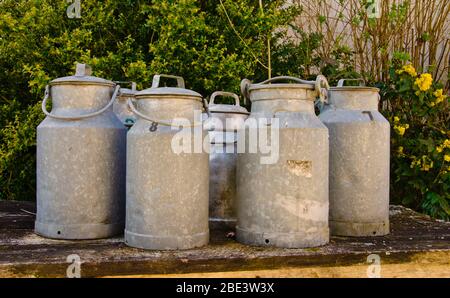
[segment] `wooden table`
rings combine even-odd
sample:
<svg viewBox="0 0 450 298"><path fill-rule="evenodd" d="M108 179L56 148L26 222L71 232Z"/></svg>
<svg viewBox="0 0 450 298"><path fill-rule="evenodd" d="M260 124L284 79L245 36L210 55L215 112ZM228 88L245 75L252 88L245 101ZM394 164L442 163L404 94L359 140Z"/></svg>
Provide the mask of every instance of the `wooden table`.
<svg viewBox="0 0 450 298"><path fill-rule="evenodd" d="M450 277L450 222L432 220L428 217L399 206L391 206L391 234L387 236L355 238L347 237L332 237L329 244L318 248L302 249L284 249L264 247L250 247L237 243L230 235L231 229L223 227L211 228L211 240L209 246L183 251L148 251L127 247L123 242L123 236L108 239L81 241L68 241L45 239L33 233L35 203L0 201L0 277L65 277L69 265L67 261L68 255L79 255L81 262L81 277L121 277L125 276L166 277L341 277L364 277L377 275L376 261L379 256L381 277Z"/></svg>

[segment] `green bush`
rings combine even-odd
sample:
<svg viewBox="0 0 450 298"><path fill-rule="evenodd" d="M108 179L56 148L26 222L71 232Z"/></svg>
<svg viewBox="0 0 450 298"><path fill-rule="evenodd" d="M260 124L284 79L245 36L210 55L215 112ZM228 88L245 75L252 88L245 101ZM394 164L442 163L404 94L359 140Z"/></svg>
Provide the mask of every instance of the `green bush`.
<svg viewBox="0 0 450 298"><path fill-rule="evenodd" d="M288 24L295 15L296 7L282 8L282 1L263 1L262 10L258 0L184 0L180 1L164 0L143 1L133 0L82 0L81 19L71 19L67 17L66 10L69 4L65 1L39 0L1 0L0 5L0 84L0 199L35 200L35 128L44 117L39 108L45 86L51 79L73 74L75 62L92 64L94 75L110 79L124 81L137 81L139 89L150 87L152 75L158 73L168 73L184 76L187 86L206 96L217 90L238 91L240 81L244 76L257 80L266 79L268 74L267 39L274 44L285 36L279 29ZM270 34L276 27L278 34Z"/></svg>
<svg viewBox="0 0 450 298"><path fill-rule="evenodd" d="M383 111L391 123L392 128L391 139L391 201L402 204L430 215L437 218L450 220L450 131L449 124L450 116L448 96L445 95L441 84L434 82L431 74L420 74L409 64L403 61L409 57L403 57L403 60L394 61L391 69L390 80L387 84L382 84Z"/></svg>

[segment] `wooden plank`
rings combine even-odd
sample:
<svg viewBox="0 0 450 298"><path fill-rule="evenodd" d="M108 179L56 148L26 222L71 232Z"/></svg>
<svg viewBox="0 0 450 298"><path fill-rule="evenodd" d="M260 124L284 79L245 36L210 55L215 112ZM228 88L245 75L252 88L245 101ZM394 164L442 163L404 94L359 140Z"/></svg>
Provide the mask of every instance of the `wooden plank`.
<svg viewBox="0 0 450 298"><path fill-rule="evenodd" d="M148 251L127 247L123 242L122 236L109 239L82 241L67 241L46 239L33 234L34 207L31 203L8 202L0 202L0 276L64 277L68 266L67 257L73 254L79 255L82 263L81 268L83 277L109 276L155 276L172 274L176 276L187 274L223 274L227 271L230 276L244 276L250 272L257 271L268 276L274 275L323 276L346 276L350 272L359 272L368 266L367 256L374 253L380 256L383 266L392 275L408 274L412 276L422 267L434 270L432 274L450 276L449 272L444 272L443 268L450 268L450 223L440 222L402 207L391 206L391 234L386 236L354 238L348 237L332 237L330 244L319 248L301 249L284 249L265 247L252 247L239 244L234 239L226 238L231 229L216 227L211 230L211 242L207 247L182 251ZM396 267L397 264L406 264L402 267ZM425 262L433 258L433 262ZM353 268L349 272L346 268Z"/></svg>

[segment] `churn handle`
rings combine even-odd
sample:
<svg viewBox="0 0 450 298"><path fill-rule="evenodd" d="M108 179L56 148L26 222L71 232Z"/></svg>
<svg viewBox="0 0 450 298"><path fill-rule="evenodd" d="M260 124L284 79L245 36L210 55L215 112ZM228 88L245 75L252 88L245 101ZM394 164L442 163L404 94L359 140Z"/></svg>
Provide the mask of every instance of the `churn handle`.
<svg viewBox="0 0 450 298"><path fill-rule="evenodd" d="M185 88L185 82L183 78L179 76L162 74L156 74L158 75L154 75L152 80L152 84L151 88L158 88L160 83L160 78L162 77L176 79L177 81L177 87L180 88Z"/></svg>
<svg viewBox="0 0 450 298"><path fill-rule="evenodd" d="M131 88L132 91L136 91L137 84L135 83L137 82L129 81L114 81L114 83L119 84L130 84Z"/></svg>
<svg viewBox="0 0 450 298"><path fill-rule="evenodd" d="M290 76L280 76L269 79L257 84L260 85L265 84L277 81L284 80L289 80L304 84L309 84L309 85L313 84L317 93L317 95L320 99L321 102L326 102L328 89L330 87L327 80L325 76L321 75L318 75L315 81L311 81L305 80ZM248 82L246 85L246 90L248 90Z"/></svg>
<svg viewBox="0 0 450 298"><path fill-rule="evenodd" d="M319 101L321 104L328 103L328 91L330 88L328 81L325 76L321 75L318 75L314 84L315 85L315 89L319 98Z"/></svg>
<svg viewBox="0 0 450 298"><path fill-rule="evenodd" d="M309 81L290 76L279 76L264 81L256 84L254 85L260 85L278 81L285 80L289 80L304 84L316 84L316 82L314 81ZM243 79L240 85L241 93L243 96L244 100L244 104L246 104L246 99L250 98L249 97L249 88L252 83L251 81L247 79Z"/></svg>
<svg viewBox="0 0 450 298"><path fill-rule="evenodd" d="M305 80L290 76L278 76L264 81L257 84L265 84L282 80L291 80L300 83L307 84L311 84L315 82L313 81L311 81Z"/></svg>
<svg viewBox="0 0 450 298"><path fill-rule="evenodd" d="M240 106L240 102L239 97L237 94L229 92L220 91L216 91L211 95L209 105L214 104L214 101L215 97L220 96L227 97L231 97L235 99L235 104L236 106Z"/></svg>
<svg viewBox="0 0 450 298"><path fill-rule="evenodd" d="M138 111L134 105L132 98L128 99L128 105L131 111L138 116L146 120L156 124L156 125L169 126L169 127L173 126L173 124L165 121L160 120L156 120L151 118L144 114ZM202 125L202 123L196 123L194 122L193 124L186 126L183 127L192 127L200 125Z"/></svg>
<svg viewBox="0 0 450 298"><path fill-rule="evenodd" d="M365 86L365 80L362 78L358 78L356 79L340 79L337 84L337 87L343 87L346 80L347 81L358 81L360 82L359 86Z"/></svg>
<svg viewBox="0 0 450 298"><path fill-rule="evenodd" d="M104 112L109 108L111 107L114 102L115 101L120 89L120 85L116 85L114 92L111 99L107 105L103 108L100 110L93 113L83 115L75 116L59 116L49 113L46 108L47 101L50 96L50 87L48 84L45 89L45 94L44 98L42 102L42 110L46 116L48 116L55 119L64 120L79 120L88 118L96 116Z"/></svg>

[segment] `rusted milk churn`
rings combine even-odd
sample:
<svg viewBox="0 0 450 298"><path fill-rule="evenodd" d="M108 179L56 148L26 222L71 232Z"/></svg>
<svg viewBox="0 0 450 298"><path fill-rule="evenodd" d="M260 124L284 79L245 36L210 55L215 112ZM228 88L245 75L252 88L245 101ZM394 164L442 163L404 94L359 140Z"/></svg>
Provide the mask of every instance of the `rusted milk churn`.
<svg viewBox="0 0 450 298"><path fill-rule="evenodd" d="M113 105L113 111L122 122L125 127L130 128L134 124L136 119L135 116L129 108L128 105L128 100L134 98L136 92L136 83L131 81L131 89L125 88L120 88L119 93L116 100ZM121 84L125 82L123 82L117 82Z"/></svg>
<svg viewBox="0 0 450 298"><path fill-rule="evenodd" d="M344 86L345 80L340 80L337 87L330 88L329 95L329 104L325 105L319 116L323 123L328 127L330 136L330 229L332 234L347 236L363 236L384 235L389 233L389 173L390 151L390 127L388 121L378 112L379 94L379 89L365 86Z"/></svg>
<svg viewBox="0 0 450 298"><path fill-rule="evenodd" d="M247 110L239 104L239 96L233 93L217 91L211 95L208 107L210 116L205 122L205 129L209 129L210 143L210 175L209 198L209 216L212 224L216 223L220 225L225 224L225 226L234 227L236 222L236 171L237 149L237 138L236 131L242 127L249 114ZM215 104L215 98L219 96L232 97L235 101L235 105L225 104Z"/></svg>
<svg viewBox="0 0 450 298"><path fill-rule="evenodd" d="M113 112L112 107L120 87L111 81L91 76L90 66L78 63L75 75L52 80L46 90L46 94L42 104L43 111L47 116L37 128L37 215L35 225L36 233L46 237L64 239L91 239L108 237L123 232L125 211L125 183L126 129ZM45 107L50 96L52 100L52 109L49 113Z"/></svg>
<svg viewBox="0 0 450 298"><path fill-rule="evenodd" d="M183 78L165 75L154 75L152 88L137 92L135 101L129 101L130 108L137 115L137 121L129 131L127 137L127 192L125 240L127 245L147 249L186 249L206 245L209 239L208 216L209 167L209 155L202 148L192 149L198 142L202 143L203 139L195 140L196 136L202 135L203 131L200 115L203 107L202 97L199 93L186 89ZM177 80L177 87L159 87L159 81L164 77ZM176 117L182 122L185 126L182 130L173 121ZM188 148L180 150L181 143Z"/></svg>
<svg viewBox="0 0 450 298"><path fill-rule="evenodd" d="M317 96L326 97L327 80L322 76L318 76L316 81L307 81L292 77L278 77L253 85L247 80L243 80L241 87L243 94L252 101L252 110L247 122L250 126L252 119L270 119L266 125L275 129L270 131L272 135L278 131L279 139L271 139L271 147L277 156L271 162L263 161L261 157L265 155L260 147L256 153L247 153L249 142L257 130L263 131L257 138L261 137L266 133L263 129L264 124L258 124L257 128L247 127L238 133L240 143L243 131L245 134L246 153L238 153L237 172L237 240L242 243L263 246L273 246L291 248L312 247L326 244L329 240L328 215L329 210L328 193L328 131L315 114L314 109L314 102ZM279 120L279 128L273 127L277 123L273 120ZM280 83L280 81L290 81L295 83Z"/></svg>

